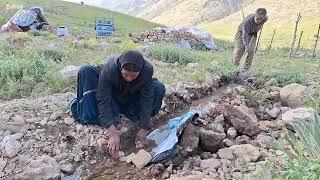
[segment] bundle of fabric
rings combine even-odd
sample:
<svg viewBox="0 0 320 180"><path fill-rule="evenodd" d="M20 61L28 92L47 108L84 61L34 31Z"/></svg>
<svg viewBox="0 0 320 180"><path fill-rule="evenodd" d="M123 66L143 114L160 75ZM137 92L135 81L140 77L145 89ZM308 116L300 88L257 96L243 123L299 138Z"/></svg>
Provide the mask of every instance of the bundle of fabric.
<svg viewBox="0 0 320 180"><path fill-rule="evenodd" d="M2 26L1 31L4 32L23 32L28 31L32 29L40 30L42 29L44 25L48 25L48 23L44 15L44 10L40 7L33 7L28 10L25 10L21 9L15 13L15 14L7 23Z"/></svg>

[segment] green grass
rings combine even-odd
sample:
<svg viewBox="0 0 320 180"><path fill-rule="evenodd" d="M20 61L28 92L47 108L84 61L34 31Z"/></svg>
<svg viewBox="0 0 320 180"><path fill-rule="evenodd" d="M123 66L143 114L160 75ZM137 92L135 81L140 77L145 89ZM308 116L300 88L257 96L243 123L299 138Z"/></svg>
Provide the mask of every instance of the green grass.
<svg viewBox="0 0 320 180"><path fill-rule="evenodd" d="M315 114L316 120L312 122L308 122L303 120L297 120L293 122L293 127L297 135L294 135L292 131L288 131L287 136L287 140L293 149L294 153L288 153L286 164L286 168L281 172L281 179L292 180L299 179L314 180L319 179L320 175L320 119L318 115L319 114Z"/></svg>
<svg viewBox="0 0 320 180"><path fill-rule="evenodd" d="M59 91L67 86L67 81L63 81L61 76L59 75L58 71L63 65L63 63L57 63L53 61L53 59L48 58L39 53L31 46L20 49L17 49L7 44L1 44L0 51L0 80L1 84L0 91L0 99L7 99L19 97L27 97L34 93L38 94L44 91L52 93Z"/></svg>
<svg viewBox="0 0 320 180"><path fill-rule="evenodd" d="M176 62L180 65L176 67L172 66L169 68L160 68L161 74L165 74L166 79L173 77L170 79L181 79L189 82L193 80L200 83L208 73L218 75L224 75L230 77L235 76L240 69L231 64L232 53L230 48L225 51L219 51L207 52L183 49L169 44L161 44L163 43L151 46L150 53L151 58L154 59L172 63ZM319 73L311 73L316 70L320 63L308 60L298 59L293 61L283 57L273 54L269 55L260 56L256 55L254 58L254 62L252 66L251 73L257 77L260 77L265 79L276 78L281 87L294 82L298 83L305 84L313 76L319 76ZM198 67L192 68L185 65L191 62L198 63ZM281 49L276 51L281 54ZM228 44L223 42L227 48ZM173 70L177 68L177 72Z"/></svg>
<svg viewBox="0 0 320 180"><path fill-rule="evenodd" d="M305 106L314 108L315 109L319 112L320 112L320 89L318 86L318 88L314 90L314 94L312 95L311 99L305 102Z"/></svg>
<svg viewBox="0 0 320 180"><path fill-rule="evenodd" d="M79 4L75 4L67 2L56 0L49 0L51 1L43 0L2 0L0 3L0 8L2 9L0 12L0 24L4 23L18 10L12 9L7 10L6 7L7 4L11 4L22 5L26 8L33 6L41 6L44 8L45 14L49 23L55 26L63 25L67 26L72 34L77 35L79 34L94 35L94 21L96 17L106 17L115 19L116 29L116 36L124 37L128 36L129 32L139 32L156 27L161 26L138 18L133 17L123 14L104 9L88 6L87 5L83 6ZM3 19L7 19L4 21Z"/></svg>

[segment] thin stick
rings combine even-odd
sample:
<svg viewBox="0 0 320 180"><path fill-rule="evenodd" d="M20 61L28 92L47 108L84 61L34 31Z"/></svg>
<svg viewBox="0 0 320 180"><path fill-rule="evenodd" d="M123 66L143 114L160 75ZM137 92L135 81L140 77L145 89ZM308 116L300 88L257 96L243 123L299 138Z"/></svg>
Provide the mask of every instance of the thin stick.
<svg viewBox="0 0 320 180"><path fill-rule="evenodd" d="M302 30L299 38L298 44L295 51L294 56L295 58L296 56L296 55L300 47L301 40L303 33L303 32Z"/></svg>
<svg viewBox="0 0 320 180"><path fill-rule="evenodd" d="M262 26L259 34L257 43L256 47L255 52L256 53L258 49L258 47L260 44L260 38L262 33L263 27L264 26Z"/></svg>
<svg viewBox="0 0 320 180"><path fill-rule="evenodd" d="M276 30L275 28L272 36L272 38L269 45L267 54L269 54L270 51L272 47L272 45L276 31Z"/></svg>
<svg viewBox="0 0 320 180"><path fill-rule="evenodd" d="M319 37L320 27L320 23L318 29L318 30L315 43L313 53L313 58L317 57L316 56L316 50L317 44Z"/></svg>
<svg viewBox="0 0 320 180"><path fill-rule="evenodd" d="M301 15L300 11L297 15L297 20L295 22L295 31L294 32L293 39L290 50L289 55L289 59L291 59L294 46L296 40L296 36L298 35L296 35L298 27L299 22L301 19Z"/></svg>

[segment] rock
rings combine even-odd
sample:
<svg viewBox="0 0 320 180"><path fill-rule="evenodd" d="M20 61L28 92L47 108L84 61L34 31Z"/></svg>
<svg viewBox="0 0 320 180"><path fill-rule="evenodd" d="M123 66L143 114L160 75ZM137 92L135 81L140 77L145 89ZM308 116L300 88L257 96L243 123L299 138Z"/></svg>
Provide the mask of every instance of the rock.
<svg viewBox="0 0 320 180"><path fill-rule="evenodd" d="M134 157L135 157L135 153L131 153L130 155L123 157L122 156L119 160L123 162L130 163L131 163Z"/></svg>
<svg viewBox="0 0 320 180"><path fill-rule="evenodd" d="M40 125L43 126L45 126L47 123L49 119L50 118L44 118L44 119L40 121Z"/></svg>
<svg viewBox="0 0 320 180"><path fill-rule="evenodd" d="M217 133L211 130L205 130L204 128L200 128L199 135L200 133L200 142L201 148L207 151L213 152L217 152L222 146L223 148L223 139L225 138L225 134L223 134Z"/></svg>
<svg viewBox="0 0 320 180"><path fill-rule="evenodd" d="M276 91L272 92L270 92L266 98L267 99L268 99L274 102L279 102L280 100L280 92Z"/></svg>
<svg viewBox="0 0 320 180"><path fill-rule="evenodd" d="M7 162L7 160L1 159L0 160L0 172L2 172L6 166Z"/></svg>
<svg viewBox="0 0 320 180"><path fill-rule="evenodd" d="M65 67L61 70L60 71L61 75L62 73L63 78L66 78L77 77L79 71L81 67L82 66L69 65Z"/></svg>
<svg viewBox="0 0 320 180"><path fill-rule="evenodd" d="M261 154L258 149L258 148L250 144L243 144L241 145L236 145L229 147L232 151L234 155L238 158L242 159L249 163L250 162L254 162L259 158Z"/></svg>
<svg viewBox="0 0 320 180"><path fill-rule="evenodd" d="M120 158L124 157L125 155L126 154L122 151L119 151L118 156Z"/></svg>
<svg viewBox="0 0 320 180"><path fill-rule="evenodd" d="M307 108L303 107L301 108L293 109L286 112L282 115L282 120L287 128L292 129L292 123L295 121L304 120L310 122L314 122L316 119L315 113L316 114L318 113L312 108Z"/></svg>
<svg viewBox="0 0 320 180"><path fill-rule="evenodd" d="M229 139L224 139L223 141L225 145L225 146L229 147L235 145L234 141L233 141Z"/></svg>
<svg viewBox="0 0 320 180"><path fill-rule="evenodd" d="M63 112L61 111L55 111L50 115L49 120L53 121L59 119L57 118L61 118L63 116Z"/></svg>
<svg viewBox="0 0 320 180"><path fill-rule="evenodd" d="M76 155L74 158L75 163L76 162L80 162L81 160L81 159L80 155Z"/></svg>
<svg viewBox="0 0 320 180"><path fill-rule="evenodd" d="M233 154L232 149L228 148L222 148L224 149L219 149L218 153L217 153L220 158L222 159L226 159L230 160L234 159L234 155Z"/></svg>
<svg viewBox="0 0 320 180"><path fill-rule="evenodd" d="M281 129L281 127L278 127L277 123L273 121L259 121L259 128L264 131L268 131L273 130Z"/></svg>
<svg viewBox="0 0 320 180"><path fill-rule="evenodd" d="M225 120L223 115L220 115L216 117L214 121L214 122L218 122L216 123L220 122L224 122L224 120Z"/></svg>
<svg viewBox="0 0 320 180"><path fill-rule="evenodd" d="M64 119L64 123L68 125L70 125L74 123L76 121L72 118L68 117Z"/></svg>
<svg viewBox="0 0 320 180"><path fill-rule="evenodd" d="M270 117L271 117L275 119L278 117L281 111L279 108L275 107L273 109L269 110L267 107L266 112Z"/></svg>
<svg viewBox="0 0 320 180"><path fill-rule="evenodd" d="M133 164L138 168L140 169L142 168L149 163L152 158L151 154L144 150L144 149L140 149L142 150L139 150L137 154L136 154L132 160Z"/></svg>
<svg viewBox="0 0 320 180"><path fill-rule="evenodd" d="M193 151L198 148L199 142L199 138L196 134L195 126L191 124L190 124L184 129L181 140L181 144L180 144L183 149L190 149L188 150Z"/></svg>
<svg viewBox="0 0 320 180"><path fill-rule="evenodd" d="M278 141L274 138L270 136L260 134L260 135L257 136L257 140L256 138L258 144L262 147L264 147L270 149L277 149L279 145Z"/></svg>
<svg viewBox="0 0 320 180"><path fill-rule="evenodd" d="M171 175L173 171L173 164L170 164L169 166L165 171L162 176L162 179L166 179L170 177L170 173Z"/></svg>
<svg viewBox="0 0 320 180"><path fill-rule="evenodd" d="M213 130L214 132L223 133L224 133L224 129L222 125L219 123L211 123L207 125L207 127L209 130Z"/></svg>
<svg viewBox="0 0 320 180"><path fill-rule="evenodd" d="M44 155L35 160L32 160L24 169L22 173L16 175L15 178L15 179L20 180L27 180L31 179L38 180L59 180L60 178L60 169L56 161L52 158L46 155Z"/></svg>
<svg viewBox="0 0 320 180"><path fill-rule="evenodd" d="M221 168L221 162L217 159L212 158L210 159L201 160L200 168L201 167L203 169L215 169L215 170L219 168L220 166Z"/></svg>
<svg viewBox="0 0 320 180"><path fill-rule="evenodd" d="M60 168L61 172L65 173L66 175L70 175L74 173L76 169L75 166L71 165L73 164L67 163L69 164L64 164L60 165Z"/></svg>
<svg viewBox="0 0 320 180"><path fill-rule="evenodd" d="M176 177L168 179L170 180L203 180L203 176L201 175L190 175L182 177Z"/></svg>
<svg viewBox="0 0 320 180"><path fill-rule="evenodd" d="M25 123L24 117L20 115L16 115L11 119L13 120L12 125L21 126L23 126Z"/></svg>
<svg viewBox="0 0 320 180"><path fill-rule="evenodd" d="M4 149L4 153L7 157L12 158L16 156L22 149L22 146L20 142L16 140L17 139L12 136L14 135L8 136L7 136L2 140L1 145Z"/></svg>
<svg viewBox="0 0 320 180"><path fill-rule="evenodd" d="M312 94L310 89L308 87L295 83L293 83L282 88L280 91L281 102L283 106L287 106L292 108L296 108L302 106L304 102L305 101L310 98L311 93Z"/></svg>
<svg viewBox="0 0 320 180"><path fill-rule="evenodd" d="M20 132L21 126L22 128L25 124L25 120L23 116L19 115L15 115L15 116L11 118L11 120L3 124L3 128L6 130L8 130L14 133L19 132Z"/></svg>
<svg viewBox="0 0 320 180"><path fill-rule="evenodd" d="M231 138L235 138L237 135L237 131L232 127L228 129L227 132L227 136Z"/></svg>
<svg viewBox="0 0 320 180"><path fill-rule="evenodd" d="M243 136L238 136L236 139L236 144L247 144L251 143L251 141L250 137L249 137L245 135L241 135Z"/></svg>
<svg viewBox="0 0 320 180"><path fill-rule="evenodd" d="M18 160L19 164L24 165L24 166L31 162L32 160L31 156L29 155L19 155Z"/></svg>
<svg viewBox="0 0 320 180"><path fill-rule="evenodd" d="M249 136L254 136L260 132L261 131L259 127L257 125L257 118L254 112L247 107L243 105L239 106L234 106L226 105L222 107L222 110L226 119L228 123L232 125L236 131Z"/></svg>
<svg viewBox="0 0 320 180"><path fill-rule="evenodd" d="M276 86L278 86L278 83L276 79L274 78L271 79L264 84L265 87Z"/></svg>

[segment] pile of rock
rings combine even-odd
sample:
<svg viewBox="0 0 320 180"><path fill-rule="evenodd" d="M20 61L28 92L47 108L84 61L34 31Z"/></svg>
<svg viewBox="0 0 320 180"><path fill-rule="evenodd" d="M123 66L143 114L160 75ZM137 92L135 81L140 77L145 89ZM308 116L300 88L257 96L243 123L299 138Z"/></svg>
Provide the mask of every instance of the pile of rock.
<svg viewBox="0 0 320 180"><path fill-rule="evenodd" d="M262 172L269 176L271 172L263 170L267 163L271 161L279 168L283 165L283 153L278 148L278 139L284 136L284 127L290 127L291 123L298 118L302 120L311 121L315 119L315 109L301 107L303 101L308 95L305 87L292 89L285 91L288 87L280 88L274 83L256 91L263 100L253 101L242 95L240 87L224 90L224 95L218 98L216 89L225 83L218 77L210 77L205 84L188 86L178 82L175 86L167 86L168 91L160 114L165 117L171 112L188 105L196 99L214 93L216 99L211 102L196 121L189 125L183 132L176 157L166 162L149 166L141 170L135 170L131 167L128 179L132 179L150 176L175 179L181 177L186 177L214 179L239 179L243 174L245 178L255 177ZM62 172L67 175L73 173L79 164L88 165L85 169L89 169L94 164L101 163L105 165L109 163L108 171L122 171L113 167L117 162L111 163L106 151L106 138L108 134L101 128L94 126L85 126L75 123L67 112L62 111L76 95L70 93L49 96L32 100L25 99L13 100L9 102L2 102L0 106L1 110L0 114L3 130L0 131L0 178L9 179L59 179ZM139 167L143 167L150 159L146 152L141 151L136 154L120 159ZM120 134L127 134L132 137L131 126L124 124L118 127ZM282 107L290 104L295 106L289 107ZM121 156L129 155L125 151ZM148 175L139 174L147 171Z"/></svg>
<svg viewBox="0 0 320 180"><path fill-rule="evenodd" d="M208 49L213 50L213 49L217 49L217 47L214 42L210 33L202 31L198 29L194 28L155 28L155 29L140 33L130 33L129 36L135 43L144 42L165 42L176 43L188 41L187 42L193 45L202 44Z"/></svg>

